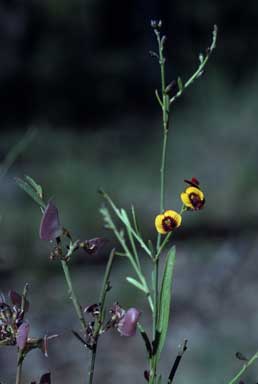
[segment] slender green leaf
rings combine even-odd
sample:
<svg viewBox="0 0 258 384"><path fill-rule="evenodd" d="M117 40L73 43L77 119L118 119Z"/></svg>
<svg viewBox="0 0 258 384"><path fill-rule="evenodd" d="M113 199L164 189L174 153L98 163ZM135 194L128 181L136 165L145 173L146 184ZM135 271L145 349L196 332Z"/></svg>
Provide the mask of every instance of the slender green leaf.
<svg viewBox="0 0 258 384"><path fill-rule="evenodd" d="M160 333L160 338L157 351L157 359L159 360L161 352L164 346L169 323L170 308L173 272L175 261L176 249L174 245L170 250L167 255L164 272L161 289L160 296L160 309L158 321L158 330Z"/></svg>
<svg viewBox="0 0 258 384"><path fill-rule="evenodd" d="M26 192L38 205L44 209L46 208L46 204L44 202L39 196L32 186L25 181L19 178L15 178L15 180L18 186Z"/></svg>
<svg viewBox="0 0 258 384"><path fill-rule="evenodd" d="M180 77L178 77L177 81L178 87L180 92L182 92L184 87L183 84L183 83Z"/></svg>
<svg viewBox="0 0 258 384"><path fill-rule="evenodd" d="M133 205L131 205L131 210L133 222L134 227L135 231L139 236L140 234L140 233L136 217L135 209Z"/></svg>
<svg viewBox="0 0 258 384"><path fill-rule="evenodd" d="M126 279L127 281L138 289L144 292L144 293L148 293L148 289L147 291L146 288L139 282L133 278L131 277L126 277Z"/></svg>
<svg viewBox="0 0 258 384"><path fill-rule="evenodd" d="M29 176L26 175L25 177L28 182L33 188L34 189L41 199L43 199L43 191L41 185L37 184L34 179L33 179Z"/></svg>

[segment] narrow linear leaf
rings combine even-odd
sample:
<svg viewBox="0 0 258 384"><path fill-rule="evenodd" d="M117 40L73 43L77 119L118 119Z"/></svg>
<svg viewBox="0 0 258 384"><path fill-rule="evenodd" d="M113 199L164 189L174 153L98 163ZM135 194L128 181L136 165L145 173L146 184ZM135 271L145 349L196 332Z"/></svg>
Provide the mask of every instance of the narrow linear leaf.
<svg viewBox="0 0 258 384"><path fill-rule="evenodd" d="M177 81L178 87L180 92L182 92L184 87L183 84L183 83L180 77L178 77Z"/></svg>
<svg viewBox="0 0 258 384"><path fill-rule="evenodd" d="M42 199L39 196L32 186L25 181L19 178L15 178L15 181L19 187L25 191L38 205L44 209L45 209L46 205Z"/></svg>
<svg viewBox="0 0 258 384"><path fill-rule="evenodd" d="M157 351L157 359L159 360L161 352L164 346L167 332L168 328L170 311L171 298L172 282L176 253L176 248L174 245L170 250L167 255L164 272L161 289L160 296L160 309L158 323L158 330L160 333L160 338Z"/></svg>
<svg viewBox="0 0 258 384"><path fill-rule="evenodd" d="M39 196L42 200L43 198L43 190L41 186L42 185L37 184L34 179L27 175L25 177L28 182L33 188Z"/></svg>
<svg viewBox="0 0 258 384"><path fill-rule="evenodd" d="M138 289L142 291L146 294L148 293L148 289L147 291L143 285L142 287L142 284L133 278L131 277L126 277L126 279L127 281Z"/></svg>
<svg viewBox="0 0 258 384"><path fill-rule="evenodd" d="M139 236L140 234L139 228L136 217L135 209L133 205L131 205L131 210L133 222L134 227L135 231Z"/></svg>

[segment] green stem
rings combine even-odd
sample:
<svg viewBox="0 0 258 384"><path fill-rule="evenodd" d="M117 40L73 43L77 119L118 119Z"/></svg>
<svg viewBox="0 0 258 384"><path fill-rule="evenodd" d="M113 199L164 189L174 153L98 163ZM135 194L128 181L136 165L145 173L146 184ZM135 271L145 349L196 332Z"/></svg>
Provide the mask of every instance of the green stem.
<svg viewBox="0 0 258 384"><path fill-rule="evenodd" d="M165 37L160 38L160 34L156 29L155 31L158 43L159 53L160 74L161 78L162 104L163 136L162 153L161 157L160 178L160 212L164 212L165 188L165 177L166 161L167 145L168 133L169 117L170 107L169 98L166 92L165 65L165 58L163 54L164 45ZM158 257L153 258L154 263L154 267L153 271L154 277L154 300L153 323L153 340L155 339L156 333L159 310L159 261ZM154 384L156 380L157 360L155 354L151 360L151 367L150 384ZM157 251L157 255L159 255L161 236L162 235L158 234L157 239L157 243L156 247Z"/></svg>
<svg viewBox="0 0 258 384"><path fill-rule="evenodd" d="M214 25L212 42L207 51L207 52L206 56L202 59L197 69L194 73L185 83L186 84L182 84L178 92L170 100L170 104L172 104L176 99L180 97L185 90L191 85L193 84L195 80L199 78L202 74L205 67L212 53L216 46L217 36L217 27L218 26Z"/></svg>
<svg viewBox="0 0 258 384"><path fill-rule="evenodd" d="M96 322L96 326L94 331L94 335L95 343L91 352L91 357L88 375L89 375L89 379L88 384L92 384L94 375L96 356L98 344L99 337L104 318L104 309L105 305L106 295L109 289L109 280L113 262L115 254L115 250L113 249L110 254L108 262L106 268L102 287L99 298L100 308L99 318Z"/></svg>
<svg viewBox="0 0 258 384"><path fill-rule="evenodd" d="M226 384L233 384L237 381L239 380L239 379L244 373L248 368L250 366L254 363L254 361L258 359L258 352L256 352L243 366L241 370L236 374L232 380L231 380Z"/></svg>
<svg viewBox="0 0 258 384"><path fill-rule="evenodd" d="M164 211L165 187L165 174L166 162L167 144L168 134L169 116L170 108L169 97L166 91L165 65L165 58L163 54L164 44L165 39L160 37L160 33L157 31L155 31L157 38L158 45L159 51L159 56L160 72L161 80L162 102L162 109L163 131L163 140L161 160L160 175L160 214ZM158 234L157 239L157 249L159 248L162 235Z"/></svg>
<svg viewBox="0 0 258 384"><path fill-rule="evenodd" d="M159 272L159 260L160 259L156 258L154 260L154 267L153 271L154 275L153 277L154 289L154 303L153 322L153 341L155 338L158 318L159 308L158 292L159 292L158 286L159 278L158 274Z"/></svg>
<svg viewBox="0 0 258 384"><path fill-rule="evenodd" d="M22 361L20 361L22 356L22 352L20 350L17 357L17 362L16 379L15 384L19 384L21 383L22 369Z"/></svg>
<svg viewBox="0 0 258 384"><path fill-rule="evenodd" d="M17 362L16 379L15 384L21 384L22 371L23 361L24 359L22 350L18 349ZM28 284L26 283L23 290L21 305L21 309L22 313L24 311L26 298L28 291Z"/></svg>
<svg viewBox="0 0 258 384"><path fill-rule="evenodd" d="M66 261L65 260L61 260L61 263L65 277L68 288L68 294L73 303L76 313L82 327L83 331L85 330L87 326L83 313L82 309L80 305L77 297L73 288L71 277L68 265Z"/></svg>
<svg viewBox="0 0 258 384"><path fill-rule="evenodd" d="M89 379L88 383L91 384L93 383L94 372L95 368L96 354L97 350L98 336L95 339L95 346L94 344L93 348L91 352L91 355L89 371Z"/></svg>

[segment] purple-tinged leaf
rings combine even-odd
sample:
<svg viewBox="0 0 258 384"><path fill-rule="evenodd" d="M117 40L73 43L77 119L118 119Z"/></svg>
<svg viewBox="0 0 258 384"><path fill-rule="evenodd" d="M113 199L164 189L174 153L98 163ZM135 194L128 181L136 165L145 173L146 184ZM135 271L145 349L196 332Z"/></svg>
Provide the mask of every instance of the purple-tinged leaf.
<svg viewBox="0 0 258 384"><path fill-rule="evenodd" d="M9 293L9 297L13 305L14 306L20 309L22 304L22 296L18 293L15 291L11 290ZM29 308L29 303L25 298L24 311L24 312L28 312Z"/></svg>
<svg viewBox="0 0 258 384"><path fill-rule="evenodd" d="M131 308L126 311L124 315L119 322L117 328L121 335L124 336L134 336L136 332L137 323L140 317L141 313L140 311L135 308Z"/></svg>
<svg viewBox="0 0 258 384"><path fill-rule="evenodd" d="M42 375L40 380L39 384L51 384L51 375L50 373L46 373Z"/></svg>
<svg viewBox="0 0 258 384"><path fill-rule="evenodd" d="M50 201L47 206L44 212L41 220L39 233L40 239L45 240L49 240L47 241L53 240L62 235L62 228L60 224L58 210L52 202Z"/></svg>
<svg viewBox="0 0 258 384"><path fill-rule="evenodd" d="M16 337L16 342L20 350L23 350L26 344L28 337L30 327L28 322L23 322L18 329Z"/></svg>

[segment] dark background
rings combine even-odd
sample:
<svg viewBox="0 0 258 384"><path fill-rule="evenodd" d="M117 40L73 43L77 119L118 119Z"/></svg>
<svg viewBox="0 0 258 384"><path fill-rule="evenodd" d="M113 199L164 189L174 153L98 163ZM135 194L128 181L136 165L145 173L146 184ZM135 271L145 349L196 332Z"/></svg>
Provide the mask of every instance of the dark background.
<svg viewBox="0 0 258 384"><path fill-rule="evenodd" d="M162 366L166 375L177 352L177 347L186 337L189 341L189 348L177 377L177 383L215 384L228 381L243 363L234 358L238 350L249 356L257 350L257 299L258 163L257 106L258 82L258 3L252 0L219 2L209 0L183 1L140 1L66 0L24 1L0 0L0 113L1 135L0 146L1 176L0 191L0 290L5 293L12 288L21 291L25 282L30 282L31 310L29 317L32 336L55 332L62 335L50 348L50 356L47 360L38 352L32 352L25 364L25 373L28 382L50 369L55 383L85 382L85 354L69 330L79 328L67 295L59 264L47 261L50 247L38 239L38 230L41 214L35 204L15 185L14 177L29 174L44 187L46 199L53 197L60 211L62 223L71 229L75 237L88 238L103 235L113 244L112 235L104 230L99 208L102 202L96 191L101 186L108 191L120 206L127 208L134 203L145 238L155 239L154 219L159 209L159 167L162 135L160 110L153 92L160 84L158 63L147 53L156 48L154 35L150 27L150 19L162 19L167 40L166 49L168 82L180 75L185 82L198 65L198 56L210 44L213 25L217 24L219 29L217 47L208 64L204 75L173 105L168 143L166 208L180 209L179 195L184 187L183 179L194 176L200 179L206 198L206 206L202 212L187 214L174 239L177 246L177 258L170 332ZM146 362L141 338L126 339L111 333L104 336L97 361L96 383L142 383ZM106 250L94 258L79 254L71 268L82 305L96 301L107 255ZM113 271L110 301L118 300L123 306L138 306L143 312L142 320L148 329L150 322L148 309L143 299L124 279L130 273L128 263L118 259ZM16 356L14 348L1 348L0 353L1 379L8 384L14 381ZM245 383L255 384L258 378L257 368L253 367L246 376ZM150 266L142 255L146 275L150 276Z"/></svg>

